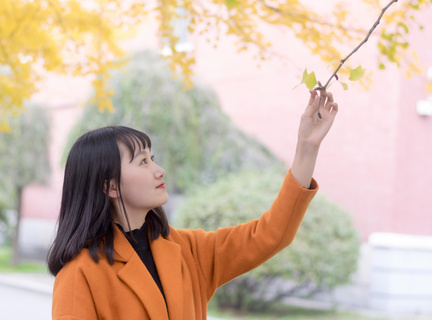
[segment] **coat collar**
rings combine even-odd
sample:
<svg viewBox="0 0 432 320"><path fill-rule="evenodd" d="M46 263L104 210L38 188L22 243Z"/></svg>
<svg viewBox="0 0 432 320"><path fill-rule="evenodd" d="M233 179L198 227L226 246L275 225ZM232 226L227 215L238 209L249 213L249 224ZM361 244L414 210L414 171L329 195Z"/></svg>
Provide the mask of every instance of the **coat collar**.
<svg viewBox="0 0 432 320"><path fill-rule="evenodd" d="M124 263L124 265L118 272L118 277L137 294L143 304L151 319L161 319L171 320L182 319L184 299L182 285L182 266L181 249L179 245L162 237L150 242L150 246L157 270L163 287L167 305L160 291L147 269L129 242L116 225L114 241L115 256L114 258L116 262ZM168 305L169 317L167 312Z"/></svg>

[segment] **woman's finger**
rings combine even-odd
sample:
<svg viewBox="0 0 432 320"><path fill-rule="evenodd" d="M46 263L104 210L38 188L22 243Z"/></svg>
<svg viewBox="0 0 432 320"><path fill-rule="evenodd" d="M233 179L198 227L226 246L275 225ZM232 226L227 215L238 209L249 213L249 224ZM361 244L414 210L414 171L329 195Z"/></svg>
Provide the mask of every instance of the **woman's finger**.
<svg viewBox="0 0 432 320"><path fill-rule="evenodd" d="M327 98L327 102L334 102L334 98L332 93L327 91L326 91L325 95Z"/></svg>
<svg viewBox="0 0 432 320"><path fill-rule="evenodd" d="M334 108L336 104L336 110L337 108L337 103L334 102L334 98L332 93L330 92L326 92L325 95L327 99L326 104L325 102L324 108L328 110L330 113Z"/></svg>
<svg viewBox="0 0 432 320"><path fill-rule="evenodd" d="M338 111L338 104L334 102L330 111L331 113L333 112L337 113Z"/></svg>
<svg viewBox="0 0 432 320"><path fill-rule="evenodd" d="M311 117L316 110L318 105L318 100L319 98L316 91L314 90L310 90L310 98L309 100L306 108L304 114Z"/></svg>
<svg viewBox="0 0 432 320"><path fill-rule="evenodd" d="M309 91L310 93L310 98L308 104L308 106L313 105L315 101L317 94L316 90L311 90Z"/></svg>

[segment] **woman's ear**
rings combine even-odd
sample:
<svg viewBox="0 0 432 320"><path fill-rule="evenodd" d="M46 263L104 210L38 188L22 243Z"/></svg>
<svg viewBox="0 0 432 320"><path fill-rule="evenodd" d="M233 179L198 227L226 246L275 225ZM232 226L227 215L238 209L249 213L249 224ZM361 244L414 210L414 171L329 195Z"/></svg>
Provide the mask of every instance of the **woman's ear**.
<svg viewBox="0 0 432 320"><path fill-rule="evenodd" d="M117 183L112 179L111 178L109 185L108 196L111 198L118 198L119 195L118 194ZM105 179L104 186L103 190L106 195L107 189L107 182Z"/></svg>

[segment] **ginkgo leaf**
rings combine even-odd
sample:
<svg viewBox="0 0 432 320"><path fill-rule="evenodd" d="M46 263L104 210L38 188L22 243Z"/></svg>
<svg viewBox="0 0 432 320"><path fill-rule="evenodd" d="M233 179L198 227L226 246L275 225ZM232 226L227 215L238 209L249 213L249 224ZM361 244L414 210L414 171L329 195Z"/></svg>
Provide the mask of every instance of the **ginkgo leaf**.
<svg viewBox="0 0 432 320"><path fill-rule="evenodd" d="M306 68L303 73L302 78L300 83L293 88L293 90L302 84L304 84L307 76L308 75L307 70L307 68Z"/></svg>
<svg viewBox="0 0 432 320"><path fill-rule="evenodd" d="M301 83L299 84L301 84L305 83L307 75L308 75L307 70L307 68L306 68L303 73Z"/></svg>
<svg viewBox="0 0 432 320"><path fill-rule="evenodd" d="M311 73L307 75L305 80L305 84L309 90L311 90L316 86L317 82L316 77L314 72L311 72Z"/></svg>
<svg viewBox="0 0 432 320"><path fill-rule="evenodd" d="M350 71L350 75L349 80L353 81L357 81L361 79L364 76L366 69L364 69L360 66Z"/></svg>
<svg viewBox="0 0 432 320"><path fill-rule="evenodd" d="M240 4L240 2L236 0L225 0L226 5L228 9L232 9L236 7Z"/></svg>
<svg viewBox="0 0 432 320"><path fill-rule="evenodd" d="M344 90L348 90L348 84L347 83L341 82L339 80L339 82L342 86Z"/></svg>

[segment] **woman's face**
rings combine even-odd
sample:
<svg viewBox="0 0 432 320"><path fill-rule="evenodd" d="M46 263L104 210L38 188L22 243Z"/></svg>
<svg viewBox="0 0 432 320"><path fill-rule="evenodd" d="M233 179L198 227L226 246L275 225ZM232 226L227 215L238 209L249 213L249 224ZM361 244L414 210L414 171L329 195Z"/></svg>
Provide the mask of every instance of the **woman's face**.
<svg viewBox="0 0 432 320"><path fill-rule="evenodd" d="M119 148L121 156L121 179L120 184L122 197L131 225L132 229L141 227L144 222L146 214L151 210L157 207L161 206L167 202L169 198L166 190L164 178L165 171L153 161L150 149L147 148L143 149L137 148L132 161L129 149L119 142ZM138 226L133 226L133 224L138 224Z"/></svg>

